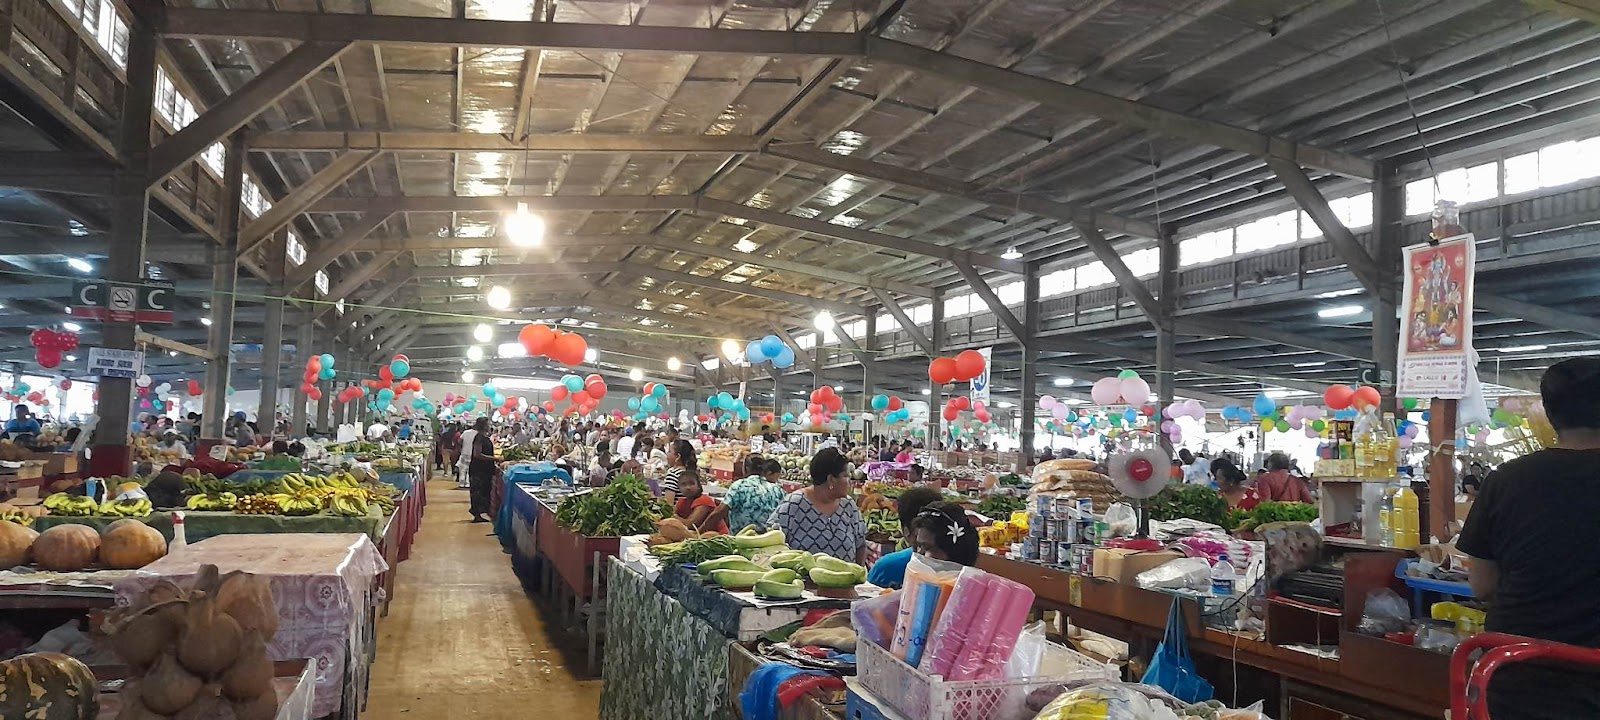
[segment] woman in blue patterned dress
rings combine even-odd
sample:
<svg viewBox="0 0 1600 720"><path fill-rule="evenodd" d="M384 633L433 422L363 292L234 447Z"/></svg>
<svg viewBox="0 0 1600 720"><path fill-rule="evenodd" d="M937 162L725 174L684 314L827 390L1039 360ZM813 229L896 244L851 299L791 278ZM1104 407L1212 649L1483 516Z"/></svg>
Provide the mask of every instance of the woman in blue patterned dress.
<svg viewBox="0 0 1600 720"><path fill-rule="evenodd" d="M832 556L839 559L864 564L866 553L866 523L851 495L852 485L849 475L849 463L838 449L830 447L817 451L810 463L811 487L789 494L773 512L766 526L783 530L788 547Z"/></svg>

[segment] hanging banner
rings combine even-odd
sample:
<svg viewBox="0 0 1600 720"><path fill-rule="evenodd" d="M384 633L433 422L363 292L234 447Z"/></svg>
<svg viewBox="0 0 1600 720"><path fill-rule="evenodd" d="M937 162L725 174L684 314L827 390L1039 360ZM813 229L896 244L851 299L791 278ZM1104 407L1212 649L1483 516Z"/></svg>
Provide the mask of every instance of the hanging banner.
<svg viewBox="0 0 1600 720"><path fill-rule="evenodd" d="M1459 399L1467 394L1471 367L1473 287L1475 271L1475 235L1466 234L1447 238L1436 245L1422 244L1403 248L1404 286L1401 305L1397 394L1405 397Z"/></svg>
<svg viewBox="0 0 1600 720"><path fill-rule="evenodd" d="M977 351L984 356L984 368L981 374L971 380L971 387L970 396L973 401L980 401L987 405L990 401L990 385L992 369L992 347L984 347Z"/></svg>

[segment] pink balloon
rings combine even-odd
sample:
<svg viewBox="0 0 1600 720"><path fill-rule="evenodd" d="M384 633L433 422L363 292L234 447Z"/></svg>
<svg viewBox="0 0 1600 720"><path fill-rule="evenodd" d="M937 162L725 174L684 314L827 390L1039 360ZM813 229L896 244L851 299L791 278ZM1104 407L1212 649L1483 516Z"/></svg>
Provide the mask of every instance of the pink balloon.
<svg viewBox="0 0 1600 720"><path fill-rule="evenodd" d="M1407 449L1411 448L1414 442L1412 437L1408 436L1402 436L1398 441L1398 446L1403 449Z"/></svg>
<svg viewBox="0 0 1600 720"><path fill-rule="evenodd" d="M1054 408L1057 404L1057 399L1050 395L1045 395L1040 398L1038 403L1041 408L1048 410Z"/></svg>
<svg viewBox="0 0 1600 720"><path fill-rule="evenodd" d="M1420 432L1420 426L1416 424L1409 424L1404 431L1404 437L1407 439L1414 439Z"/></svg>
<svg viewBox="0 0 1600 720"><path fill-rule="evenodd" d="M1148 383L1141 378L1136 378L1119 379L1119 386L1120 394L1124 402L1130 404L1141 404L1149 400L1150 390Z"/></svg>
<svg viewBox="0 0 1600 720"><path fill-rule="evenodd" d="M1110 405L1115 404L1121 395L1121 381L1114 377L1107 377L1096 381L1091 390L1091 398L1097 405Z"/></svg>

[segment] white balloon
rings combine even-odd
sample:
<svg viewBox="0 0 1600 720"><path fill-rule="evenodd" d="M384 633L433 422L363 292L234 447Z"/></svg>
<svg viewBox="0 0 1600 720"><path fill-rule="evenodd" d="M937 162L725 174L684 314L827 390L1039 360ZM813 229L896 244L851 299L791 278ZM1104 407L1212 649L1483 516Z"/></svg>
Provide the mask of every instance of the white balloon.
<svg viewBox="0 0 1600 720"><path fill-rule="evenodd" d="M150 387L152 380L148 375L141 375L136 378L135 383L138 387L145 388Z"/></svg>

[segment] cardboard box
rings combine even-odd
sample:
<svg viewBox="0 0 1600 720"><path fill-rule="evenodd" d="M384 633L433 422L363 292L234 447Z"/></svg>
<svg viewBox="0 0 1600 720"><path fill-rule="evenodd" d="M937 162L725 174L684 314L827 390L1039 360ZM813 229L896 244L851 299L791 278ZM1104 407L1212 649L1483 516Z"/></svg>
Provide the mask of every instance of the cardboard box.
<svg viewBox="0 0 1600 720"><path fill-rule="evenodd" d="M1095 549L1094 558L1094 576L1124 584L1133 585L1138 574L1184 556L1180 553L1170 550L1152 551L1142 551L1118 548L1106 549Z"/></svg>

